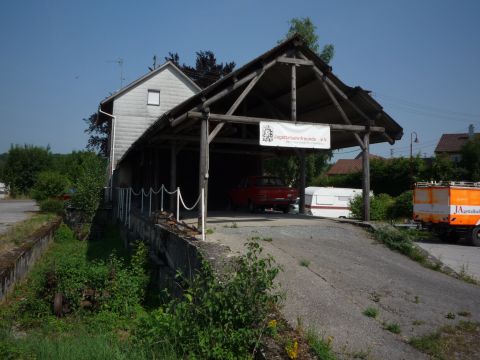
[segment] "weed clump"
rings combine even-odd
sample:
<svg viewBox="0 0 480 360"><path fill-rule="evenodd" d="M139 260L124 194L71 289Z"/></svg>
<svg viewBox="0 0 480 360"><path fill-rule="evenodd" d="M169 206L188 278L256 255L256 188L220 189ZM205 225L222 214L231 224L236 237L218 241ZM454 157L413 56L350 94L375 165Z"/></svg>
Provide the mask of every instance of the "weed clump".
<svg viewBox="0 0 480 360"><path fill-rule="evenodd" d="M412 237L409 232L404 231L388 226L378 228L374 233L374 236L377 241L384 243L387 247L391 249L399 252L409 257L413 260L422 263L426 263L426 257L417 247L413 242Z"/></svg>
<svg viewBox="0 0 480 360"><path fill-rule="evenodd" d="M369 307L363 313L365 316L375 318L377 317L379 312L377 308Z"/></svg>
<svg viewBox="0 0 480 360"><path fill-rule="evenodd" d="M226 275L221 281L216 277L208 264L204 263L202 270L191 280L181 278L186 286L182 298L173 299L168 303L140 319L135 334L137 339L154 348L159 341L167 342L173 346L177 354L183 354L190 358L226 359L247 358L247 354L251 353L264 329L257 325L265 323L268 314L281 297L275 291L274 279L279 270L274 264L272 256L261 257L262 249L257 242L249 242L247 255L240 258L235 270Z"/></svg>

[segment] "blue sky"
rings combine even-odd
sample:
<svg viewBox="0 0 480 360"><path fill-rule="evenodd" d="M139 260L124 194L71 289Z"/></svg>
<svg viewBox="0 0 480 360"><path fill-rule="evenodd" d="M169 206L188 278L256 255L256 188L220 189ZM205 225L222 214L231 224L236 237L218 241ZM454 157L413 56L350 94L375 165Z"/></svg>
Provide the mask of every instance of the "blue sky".
<svg viewBox="0 0 480 360"><path fill-rule="evenodd" d="M408 156L411 131L418 133L419 143L414 145L414 152L431 155L442 132L466 132L470 122L480 131L480 1L428 0L389 1L385 0L291 1L118 1L23 0L3 2L0 13L0 152L8 151L10 144L50 145L53 152L63 153L83 149L87 140L82 119L96 111L99 102L120 86L120 68L113 60L123 57L125 84L146 73L155 53L161 60L170 51L178 52L182 62L192 63L197 50L212 50L220 61L235 61L238 67L272 47L286 32L290 18L309 16L317 26L321 44L334 43L336 52L332 64L334 73L350 86L359 85L370 90L387 111L404 129L404 138L393 146L385 145L372 145L372 153L389 157L391 148L395 156ZM357 149L343 149L335 157L351 158L357 154Z"/></svg>

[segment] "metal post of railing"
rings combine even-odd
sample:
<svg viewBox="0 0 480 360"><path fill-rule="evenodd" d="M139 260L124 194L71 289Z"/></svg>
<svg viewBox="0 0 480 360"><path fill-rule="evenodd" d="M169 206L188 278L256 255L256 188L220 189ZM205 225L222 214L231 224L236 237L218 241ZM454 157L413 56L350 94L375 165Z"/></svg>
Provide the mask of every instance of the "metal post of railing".
<svg viewBox="0 0 480 360"><path fill-rule="evenodd" d="M124 222L125 221L124 216L125 218L125 189L121 189L121 193L122 201L120 205L120 221Z"/></svg>
<svg viewBox="0 0 480 360"><path fill-rule="evenodd" d="M127 225L128 221L128 204L129 192L129 188L126 188L125 191L125 201L124 220L124 225Z"/></svg>
<svg viewBox="0 0 480 360"><path fill-rule="evenodd" d="M205 193L204 188L202 188L201 193L201 204L202 230L202 239L204 242L206 237L205 220Z"/></svg>
<svg viewBox="0 0 480 360"><path fill-rule="evenodd" d="M144 205L144 194L143 187L140 192L141 194L141 212L143 215Z"/></svg>
<svg viewBox="0 0 480 360"><path fill-rule="evenodd" d="M164 210L163 204L164 200L164 188L163 183L160 191L161 193L161 212L165 211Z"/></svg>
<svg viewBox="0 0 480 360"><path fill-rule="evenodd" d="M180 218L180 190L178 186L177 188L177 222L179 222Z"/></svg>
<svg viewBox="0 0 480 360"><path fill-rule="evenodd" d="M118 220L120 213L120 191L121 191L118 187L117 192L117 210L116 217Z"/></svg>
<svg viewBox="0 0 480 360"><path fill-rule="evenodd" d="M149 194L149 217L151 216L151 212L152 200L152 193L153 189L151 188L150 187Z"/></svg>
<svg viewBox="0 0 480 360"><path fill-rule="evenodd" d="M130 226L131 212L131 198L132 190L133 189L129 188L129 204L128 221L128 227L130 230Z"/></svg>

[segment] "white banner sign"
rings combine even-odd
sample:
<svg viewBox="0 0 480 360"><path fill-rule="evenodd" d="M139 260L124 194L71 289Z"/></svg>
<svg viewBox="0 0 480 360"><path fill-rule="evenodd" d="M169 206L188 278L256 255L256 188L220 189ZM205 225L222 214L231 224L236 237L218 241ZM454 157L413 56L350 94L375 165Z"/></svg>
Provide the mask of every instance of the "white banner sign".
<svg viewBox="0 0 480 360"><path fill-rule="evenodd" d="M289 122L260 122L260 145L267 146L286 147L305 148L328 149L330 148L330 127L327 125L312 125L296 124Z"/></svg>

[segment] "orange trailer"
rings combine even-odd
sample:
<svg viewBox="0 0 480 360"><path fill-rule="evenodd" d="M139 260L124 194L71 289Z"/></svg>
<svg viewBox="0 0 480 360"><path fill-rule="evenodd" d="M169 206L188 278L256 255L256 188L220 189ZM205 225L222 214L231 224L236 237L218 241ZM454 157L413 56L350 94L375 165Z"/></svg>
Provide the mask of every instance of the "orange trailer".
<svg viewBox="0 0 480 360"><path fill-rule="evenodd" d="M480 183L464 182L420 182L415 184L413 204L413 219L436 232L442 238L446 240L454 240L461 234L466 234L466 236L475 246L480 246Z"/></svg>

